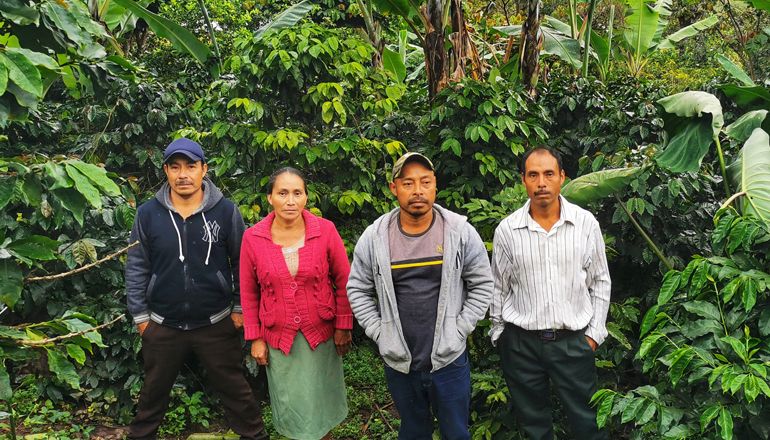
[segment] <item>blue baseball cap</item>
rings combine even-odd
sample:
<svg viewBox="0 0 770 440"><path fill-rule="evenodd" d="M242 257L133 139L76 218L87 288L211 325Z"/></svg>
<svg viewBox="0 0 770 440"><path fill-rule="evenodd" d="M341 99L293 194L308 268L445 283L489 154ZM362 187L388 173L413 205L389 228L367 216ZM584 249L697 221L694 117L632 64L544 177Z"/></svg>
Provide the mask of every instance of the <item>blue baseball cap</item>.
<svg viewBox="0 0 770 440"><path fill-rule="evenodd" d="M164 152L164 163L168 161L174 154L183 154L191 160L196 161L206 162L205 155L200 144L188 138L180 138L171 142L166 148Z"/></svg>

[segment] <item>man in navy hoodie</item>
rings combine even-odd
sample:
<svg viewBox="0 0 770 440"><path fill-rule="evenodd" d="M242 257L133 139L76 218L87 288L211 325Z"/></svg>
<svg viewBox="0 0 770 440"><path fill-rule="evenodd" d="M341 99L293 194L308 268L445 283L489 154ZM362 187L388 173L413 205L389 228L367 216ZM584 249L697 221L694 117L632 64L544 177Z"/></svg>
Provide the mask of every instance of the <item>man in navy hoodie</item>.
<svg viewBox="0 0 770 440"><path fill-rule="evenodd" d="M180 369L188 355L194 354L208 372L211 387L218 393L231 428L244 439L267 439L258 405L244 376L238 332L242 325L238 278L240 245L245 226L239 211L206 176L208 168L203 150L199 144L189 139L181 138L174 141L164 151L164 171L168 179L153 198L138 208L131 234L131 242L139 240L140 244L129 251L125 271L128 309L141 336L145 378L139 399L137 413L129 428L129 439L155 439L169 402L170 392Z"/></svg>

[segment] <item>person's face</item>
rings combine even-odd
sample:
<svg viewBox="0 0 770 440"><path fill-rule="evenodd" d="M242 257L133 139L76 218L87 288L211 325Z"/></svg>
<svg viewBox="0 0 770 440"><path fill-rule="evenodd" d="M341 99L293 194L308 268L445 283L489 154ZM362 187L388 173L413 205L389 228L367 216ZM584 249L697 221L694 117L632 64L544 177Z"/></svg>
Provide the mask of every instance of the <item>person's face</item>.
<svg viewBox="0 0 770 440"><path fill-rule="evenodd" d="M307 203L307 194L305 190L305 184L302 178L294 174L286 172L279 175L276 179L271 192L267 197L268 201L272 207L277 217L288 222L293 221L302 215L302 211Z"/></svg>
<svg viewBox="0 0 770 440"><path fill-rule="evenodd" d="M560 170L556 158L547 152L543 151L538 151L529 156L525 164L525 169L522 179L532 204L544 208L550 207L553 203L557 203L561 187L565 179L565 174L563 170Z"/></svg>
<svg viewBox="0 0 770 440"><path fill-rule="evenodd" d="M403 166L400 176L395 181L390 183L390 190L395 195L402 210L413 217L418 218L430 212L435 201L437 190L435 173L420 162L412 161Z"/></svg>
<svg viewBox="0 0 770 440"><path fill-rule="evenodd" d="M172 191L180 196L186 197L194 194L201 189L202 183L208 169L208 165L200 161L193 161L182 155L175 155L170 158L163 168Z"/></svg>

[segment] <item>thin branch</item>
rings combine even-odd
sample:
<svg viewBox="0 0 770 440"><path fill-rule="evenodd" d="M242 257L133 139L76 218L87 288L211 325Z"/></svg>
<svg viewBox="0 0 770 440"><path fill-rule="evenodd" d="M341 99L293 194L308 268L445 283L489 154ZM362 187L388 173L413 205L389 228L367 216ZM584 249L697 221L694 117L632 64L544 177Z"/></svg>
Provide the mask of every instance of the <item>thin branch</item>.
<svg viewBox="0 0 770 440"><path fill-rule="evenodd" d="M390 430L391 432L395 432L394 428L390 424L387 419L387 416L383 410L383 408L387 408L390 404L386 405L382 408L375 403L374 405L375 407L382 417L383 421Z"/></svg>
<svg viewBox="0 0 770 440"><path fill-rule="evenodd" d="M84 330L41 340L36 340L24 339L17 341L17 344L32 347L37 347L46 345L63 340L69 339L74 337L81 336L87 333L93 332L109 326L120 320L125 319L125 314L121 314L109 322Z"/></svg>
<svg viewBox="0 0 770 440"><path fill-rule="evenodd" d="M67 272L52 275L31 277L26 278L25 281L29 282L32 281L49 281L58 279L77 274L88 270L106 261L114 258L126 252L133 247L139 244L138 240L134 242L114 253L94 262Z"/></svg>

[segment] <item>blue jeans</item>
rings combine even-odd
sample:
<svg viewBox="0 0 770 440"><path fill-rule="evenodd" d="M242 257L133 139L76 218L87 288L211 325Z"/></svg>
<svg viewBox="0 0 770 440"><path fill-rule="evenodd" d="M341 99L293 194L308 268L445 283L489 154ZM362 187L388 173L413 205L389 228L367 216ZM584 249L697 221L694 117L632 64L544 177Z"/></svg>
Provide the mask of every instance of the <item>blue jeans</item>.
<svg viewBox="0 0 770 440"><path fill-rule="evenodd" d="M385 365L385 374L388 387L400 416L399 440L432 440L434 413L438 421L440 433L443 440L470 440L470 435L468 427L471 389L469 354L465 352L456 360L444 367L432 373L428 372L413 371L406 375Z"/></svg>

